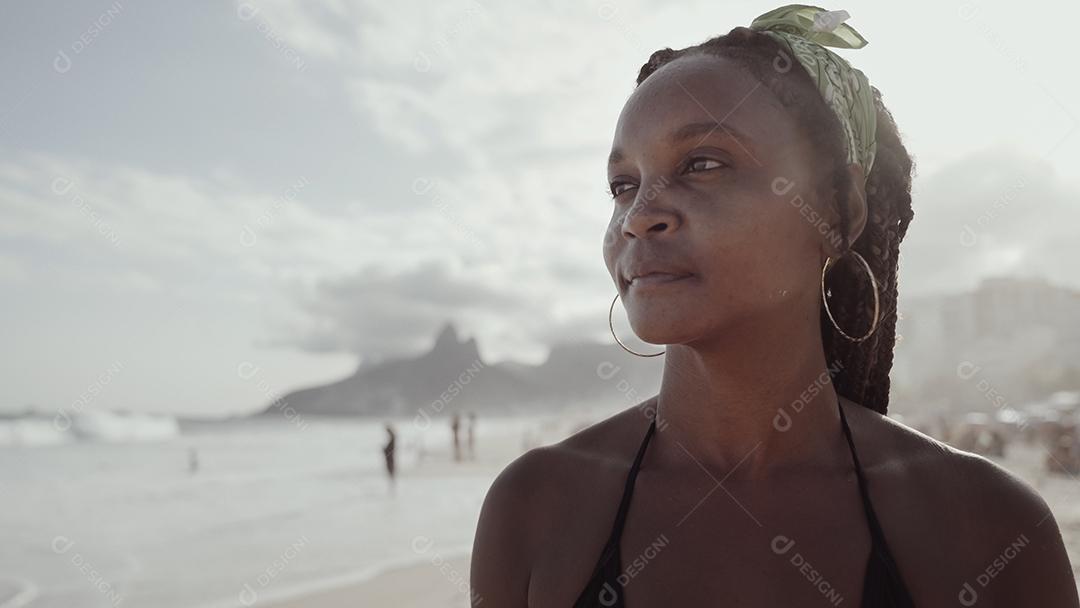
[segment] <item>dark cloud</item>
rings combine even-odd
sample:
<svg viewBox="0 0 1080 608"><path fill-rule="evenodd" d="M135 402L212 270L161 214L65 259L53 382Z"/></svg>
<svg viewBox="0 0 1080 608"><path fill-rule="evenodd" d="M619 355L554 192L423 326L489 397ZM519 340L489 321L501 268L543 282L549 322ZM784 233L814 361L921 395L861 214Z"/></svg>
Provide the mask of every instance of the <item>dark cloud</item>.
<svg viewBox="0 0 1080 608"><path fill-rule="evenodd" d="M347 351L367 359L376 359L418 352L428 347L441 326L451 320L461 329L464 320L486 315L506 315L527 305L523 299L508 291L489 286L479 277L439 261L432 261L404 272L390 272L373 265L347 276L323 280L298 297L309 321L306 325L293 329L288 336L274 340L277 345L287 345L315 352Z"/></svg>

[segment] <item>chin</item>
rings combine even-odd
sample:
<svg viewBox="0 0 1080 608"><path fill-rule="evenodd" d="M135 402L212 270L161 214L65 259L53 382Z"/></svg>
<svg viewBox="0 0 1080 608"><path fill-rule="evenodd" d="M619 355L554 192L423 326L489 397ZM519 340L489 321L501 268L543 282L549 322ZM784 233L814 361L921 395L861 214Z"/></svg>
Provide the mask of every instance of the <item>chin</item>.
<svg viewBox="0 0 1080 608"><path fill-rule="evenodd" d="M683 318L671 316L667 311L662 319L650 318L647 314L631 318L630 325L637 339L659 347L671 344L679 344L689 341L693 338L693 333Z"/></svg>

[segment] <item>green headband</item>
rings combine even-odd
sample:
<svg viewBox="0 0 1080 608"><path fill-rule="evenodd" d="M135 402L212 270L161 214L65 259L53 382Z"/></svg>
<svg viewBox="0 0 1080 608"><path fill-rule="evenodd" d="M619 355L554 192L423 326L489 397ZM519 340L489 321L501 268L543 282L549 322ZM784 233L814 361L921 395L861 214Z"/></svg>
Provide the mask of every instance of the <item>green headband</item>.
<svg viewBox="0 0 1080 608"><path fill-rule="evenodd" d="M751 23L750 28L771 36L802 65L812 78L826 102L839 119L847 140L848 162L861 164L865 177L869 175L876 153L876 110L869 82L865 75L824 46L855 49L864 47L868 42L852 27L842 22L851 16L845 11L830 11L814 6L793 4L777 8L759 16Z"/></svg>

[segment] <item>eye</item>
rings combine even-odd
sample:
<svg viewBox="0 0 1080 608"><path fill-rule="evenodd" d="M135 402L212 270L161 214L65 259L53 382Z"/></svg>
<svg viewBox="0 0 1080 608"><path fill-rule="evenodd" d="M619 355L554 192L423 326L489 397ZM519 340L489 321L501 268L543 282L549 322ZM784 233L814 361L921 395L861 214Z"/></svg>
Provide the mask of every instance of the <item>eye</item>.
<svg viewBox="0 0 1080 608"><path fill-rule="evenodd" d="M727 164L708 157L691 157L686 163L684 172L690 172L707 171L722 167L727 167ZM696 168L696 170L691 170Z"/></svg>
<svg viewBox="0 0 1080 608"><path fill-rule="evenodd" d="M635 185L633 183L624 181L617 181L609 183L608 193L612 198L616 198L629 189L630 188L619 189L623 186L629 186L633 187Z"/></svg>

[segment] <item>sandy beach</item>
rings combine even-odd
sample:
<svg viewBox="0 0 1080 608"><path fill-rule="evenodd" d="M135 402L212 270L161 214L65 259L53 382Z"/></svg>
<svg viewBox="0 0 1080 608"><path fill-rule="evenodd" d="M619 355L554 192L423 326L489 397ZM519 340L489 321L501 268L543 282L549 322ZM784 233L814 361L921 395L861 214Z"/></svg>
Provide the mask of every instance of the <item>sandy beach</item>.
<svg viewBox="0 0 1080 608"><path fill-rule="evenodd" d="M270 608L324 608L391 607L467 608L470 604L467 588L469 559L468 555L458 555L419 564L392 569L364 583L314 593L265 605Z"/></svg>

